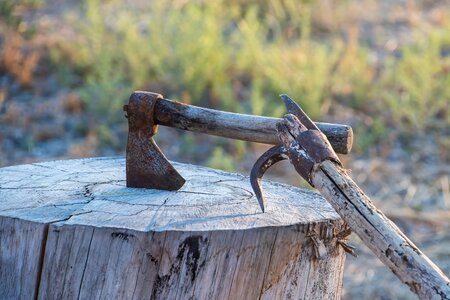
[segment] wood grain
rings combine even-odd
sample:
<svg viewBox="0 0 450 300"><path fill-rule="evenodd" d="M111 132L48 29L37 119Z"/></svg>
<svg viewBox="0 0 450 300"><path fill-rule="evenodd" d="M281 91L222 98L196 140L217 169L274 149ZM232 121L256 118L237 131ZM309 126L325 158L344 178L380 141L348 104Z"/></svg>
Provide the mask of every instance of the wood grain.
<svg viewBox="0 0 450 300"><path fill-rule="evenodd" d="M384 264L390 268L394 274L422 299L450 299L450 281L442 271L407 238L394 223L389 220L384 214L375 207L371 201L349 176L333 153L328 151L330 147L325 141L318 140L311 146L306 143L315 140L302 141L302 137L311 134L314 130L308 130L294 115L287 115L278 126L280 140L286 149L290 160L299 174L310 182L328 201L348 224L349 226ZM304 169L307 164L308 170Z"/></svg>
<svg viewBox="0 0 450 300"><path fill-rule="evenodd" d="M340 299L345 252L339 245L339 234L348 230L346 225L323 198L316 193L276 183L264 182L268 203L266 213L262 214L250 187L248 177L191 165L174 163L188 182L179 192L125 188L125 160L121 158L97 158L92 159L61 161L10 167L0 169L0 219L2 231L0 238L0 285L3 299L265 299Z"/></svg>
<svg viewBox="0 0 450 300"><path fill-rule="evenodd" d="M174 127L185 130L200 132L225 137L261 143L272 144L279 144L276 128L276 124L282 119L267 117L249 115L220 111L188 105L167 99L161 99L156 102L155 111L155 119L157 124ZM327 137L336 152L342 154L348 154L352 148L353 138L352 128L346 125L323 123L318 122L317 125Z"/></svg>
<svg viewBox="0 0 450 300"><path fill-rule="evenodd" d="M36 223L8 217L0 217L0 299L33 299L37 289L40 279L40 269L42 265L42 257L45 244L47 225L40 223Z"/></svg>

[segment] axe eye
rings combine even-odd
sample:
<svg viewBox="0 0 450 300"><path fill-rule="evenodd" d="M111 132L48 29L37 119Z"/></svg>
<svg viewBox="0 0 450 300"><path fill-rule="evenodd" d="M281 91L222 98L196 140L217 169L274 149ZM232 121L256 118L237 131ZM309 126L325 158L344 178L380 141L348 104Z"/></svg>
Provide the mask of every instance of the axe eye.
<svg viewBox="0 0 450 300"><path fill-rule="evenodd" d="M250 182L256 197L258 201L263 213L265 210L265 199L261 183L261 180L266 170L276 163L282 160L287 159L287 152L283 145L278 145L272 147L259 157L253 166L250 175Z"/></svg>

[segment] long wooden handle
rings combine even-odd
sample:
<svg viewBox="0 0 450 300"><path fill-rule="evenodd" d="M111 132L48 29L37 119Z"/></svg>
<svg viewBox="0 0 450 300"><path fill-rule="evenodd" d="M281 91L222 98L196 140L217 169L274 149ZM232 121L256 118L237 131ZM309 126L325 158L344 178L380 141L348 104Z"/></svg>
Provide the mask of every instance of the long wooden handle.
<svg viewBox="0 0 450 300"><path fill-rule="evenodd" d="M385 215L374 206L369 198L363 192L343 170L330 161L324 161L313 174L312 180L314 185L348 224L349 226L373 252L382 262L386 265L406 284L422 299L450 299L450 281L439 268L406 237L395 224L390 221Z"/></svg>
<svg viewBox="0 0 450 300"><path fill-rule="evenodd" d="M198 107L181 103L167 99L159 99L155 106L155 113L154 117L157 124L173 127L186 130L200 132L230 138L248 141L275 145L280 143L277 134L276 125L281 119L277 118L265 117L233 113ZM323 123L316 123L322 132L326 135L336 153L347 154L351 151L353 140L353 135L352 128L346 125Z"/></svg>

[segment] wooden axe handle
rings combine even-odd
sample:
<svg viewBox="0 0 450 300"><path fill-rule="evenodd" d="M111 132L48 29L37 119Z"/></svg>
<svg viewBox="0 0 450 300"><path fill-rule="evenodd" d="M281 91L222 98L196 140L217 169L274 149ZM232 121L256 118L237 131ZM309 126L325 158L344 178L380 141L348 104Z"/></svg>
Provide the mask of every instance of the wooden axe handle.
<svg viewBox="0 0 450 300"><path fill-rule="evenodd" d="M159 99L156 103L154 117L156 124L173 127L185 130L193 131L230 138L248 141L275 145L280 143L277 134L276 125L281 119L277 118L257 116L227 112L193 106L174 101L167 99ZM353 141L353 134L351 126L337 124L323 123L316 123L319 128L327 137L335 152L342 154L348 154L351 149Z"/></svg>

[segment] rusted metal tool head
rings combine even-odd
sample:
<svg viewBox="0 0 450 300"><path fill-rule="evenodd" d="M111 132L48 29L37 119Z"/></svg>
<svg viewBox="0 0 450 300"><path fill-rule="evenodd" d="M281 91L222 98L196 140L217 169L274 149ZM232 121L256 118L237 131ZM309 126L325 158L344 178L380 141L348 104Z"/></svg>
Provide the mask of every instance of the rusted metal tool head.
<svg viewBox="0 0 450 300"><path fill-rule="evenodd" d="M289 157L298 173L312 185L310 175L315 164L327 159L332 160L340 164L339 160L325 136L316 125L296 103L288 96L281 95L289 114L285 115L284 120L278 123L277 129L280 134L279 138L283 139L283 134L288 134L292 136L297 143L294 145L290 145L287 149L283 144L272 147L261 156L252 167L250 178L251 184L261 208L264 213L265 207L265 199L261 183L262 177L268 168L276 163ZM293 126L294 123L300 126Z"/></svg>
<svg viewBox="0 0 450 300"><path fill-rule="evenodd" d="M285 159L287 159L286 153L286 149L281 145L277 145L272 147L258 158L251 170L250 177L250 182L256 197L263 213L265 210L265 199L261 183L261 180L266 170L276 163Z"/></svg>
<svg viewBox="0 0 450 300"><path fill-rule="evenodd" d="M264 198L261 187L261 179L264 173L271 165L285 158L288 153L280 144L280 136L277 130L277 126L283 119L272 118L232 113L193 106L162 98L160 94L140 91L136 91L130 97L128 104L123 107L128 119L129 129L126 159L126 181L128 187L141 188L149 188L169 190L177 190L182 187L185 181L160 150L153 139L158 129L158 124L225 137L243 140L277 145L268 151L257 160L251 172L251 183L262 209L264 210ZM341 153L349 153L352 143L352 132L351 127L337 124L318 123L319 127L327 134L336 150ZM318 128L288 96L282 95L289 112L293 113L308 127L318 132Z"/></svg>
<svg viewBox="0 0 450 300"><path fill-rule="evenodd" d="M180 175L167 159L153 140L153 135L156 134L158 126L155 124L154 117L155 103L163 97L159 94L147 92L139 92L131 94L128 105L124 105L124 111L126 111L129 125L129 129L126 158L126 171L127 187L163 189L166 190L177 190L183 186L185 182L184 178Z"/></svg>

